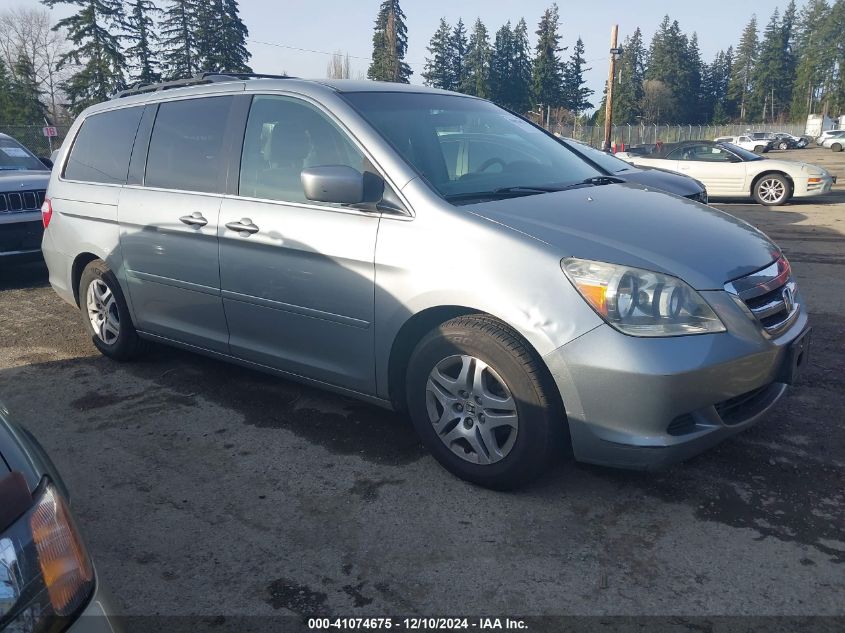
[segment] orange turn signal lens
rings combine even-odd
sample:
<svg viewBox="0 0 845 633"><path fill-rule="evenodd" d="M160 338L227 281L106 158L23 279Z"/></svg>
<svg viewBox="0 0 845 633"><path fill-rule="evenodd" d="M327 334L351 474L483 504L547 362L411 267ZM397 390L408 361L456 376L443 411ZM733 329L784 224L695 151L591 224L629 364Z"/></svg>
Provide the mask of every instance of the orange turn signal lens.
<svg viewBox="0 0 845 633"><path fill-rule="evenodd" d="M809 178L808 181L809 184L817 184L822 182L822 179L817 177L813 177L815 178Z"/></svg>
<svg viewBox="0 0 845 633"><path fill-rule="evenodd" d="M65 501L51 486L47 488L30 517L30 526L44 582L53 608L58 615L69 615L75 612L87 598L93 586L94 575L92 563L82 542Z"/></svg>
<svg viewBox="0 0 845 633"><path fill-rule="evenodd" d="M603 316L607 316L607 303L606 299L607 291L607 286L599 285L592 285L581 283L576 285L584 298L590 303L593 308Z"/></svg>

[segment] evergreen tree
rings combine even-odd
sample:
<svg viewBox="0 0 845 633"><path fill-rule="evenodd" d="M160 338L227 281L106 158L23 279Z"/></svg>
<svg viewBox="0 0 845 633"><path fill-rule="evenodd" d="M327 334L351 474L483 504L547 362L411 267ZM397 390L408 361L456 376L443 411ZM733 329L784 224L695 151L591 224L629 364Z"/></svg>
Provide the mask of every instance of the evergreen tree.
<svg viewBox="0 0 845 633"><path fill-rule="evenodd" d="M533 72L533 97L536 103L554 107L561 105L562 99L562 64L558 54L564 50L560 46L560 37L558 33L559 21L559 10L557 4L553 4L550 8L546 9L539 23L536 33L538 40L536 45Z"/></svg>
<svg viewBox="0 0 845 633"><path fill-rule="evenodd" d="M14 95L13 108L13 116L19 123L29 125L42 123L46 120L48 112L46 105L41 101L42 94L33 64L27 55L22 52L15 63L14 72L14 79L11 87Z"/></svg>
<svg viewBox="0 0 845 633"><path fill-rule="evenodd" d="M784 32L778 9L775 9L765 30L760 46L758 59L754 69L753 88L752 100L754 104L754 112L760 112L763 121L772 114L775 108L781 113L785 110L787 95L791 96L791 87L786 84L788 70L787 49L784 45Z"/></svg>
<svg viewBox="0 0 845 633"><path fill-rule="evenodd" d="M490 59L489 81L490 89L490 98L496 103L508 108L512 107L511 98L513 90L510 83L513 72L513 33L510 20L496 32Z"/></svg>
<svg viewBox="0 0 845 633"><path fill-rule="evenodd" d="M792 96L791 113L794 118L800 119L816 111L825 94L825 88L834 72L835 58L831 54L831 44L827 35L830 31L830 8L825 0L809 0L802 9L798 21L798 32L796 38L796 59L795 79ZM826 104L822 103L822 111Z"/></svg>
<svg viewBox="0 0 845 633"><path fill-rule="evenodd" d="M564 68L562 80L563 102L564 107L577 114L593 107L593 104L588 99L595 92L586 87L586 81L583 76L584 72L590 70L584 68L585 61L584 56L584 45L582 40L579 36L576 43L569 61Z"/></svg>
<svg viewBox="0 0 845 633"><path fill-rule="evenodd" d="M12 96L14 93L12 87L12 82L2 57L0 57L0 124L11 124L16 123L15 116L13 110L15 104Z"/></svg>
<svg viewBox="0 0 845 633"><path fill-rule="evenodd" d="M465 76L460 91L464 93L484 98L489 97L489 77L491 52L488 31L479 18L475 23L468 44L464 64Z"/></svg>
<svg viewBox="0 0 845 633"><path fill-rule="evenodd" d="M368 70L368 78L375 80L388 81L400 83L409 83L409 78L412 73L409 65L403 61L407 50L407 28L405 24L405 16L399 4L399 0L383 0L376 19L373 40L372 62Z"/></svg>
<svg viewBox="0 0 845 633"><path fill-rule="evenodd" d="M223 0L195 0L192 7L192 18L194 31L195 51L194 55L198 71L223 71L221 37L223 25Z"/></svg>
<svg viewBox="0 0 845 633"><path fill-rule="evenodd" d="M426 85L452 91L455 87L453 83L453 61L451 57L452 31L450 25L441 17L439 28L432 37L427 49L431 56L427 58L422 76Z"/></svg>
<svg viewBox="0 0 845 633"><path fill-rule="evenodd" d="M696 107L696 95L692 94L693 86L693 72L690 56L688 38L683 34L677 21L671 21L666 15L651 42L645 80L661 82L662 90L669 90L671 99L666 99L661 114L662 121L685 122L690 120Z"/></svg>
<svg viewBox="0 0 845 633"><path fill-rule="evenodd" d="M686 102L687 123L700 123L709 120L710 114L707 110L702 88L704 71L704 66L699 49L697 33L693 32L688 44L686 59L689 75L689 92Z"/></svg>
<svg viewBox="0 0 845 633"><path fill-rule="evenodd" d="M523 113L531 109L532 65L530 47L528 36L528 29L525 19L521 18L513 31L513 59L512 72L510 81L512 94L509 100L513 110Z"/></svg>
<svg viewBox="0 0 845 633"><path fill-rule="evenodd" d="M727 90L733 53L731 47L726 51L718 51L712 63L704 67L702 78L702 105L703 121L721 124L726 123L730 116L730 105L727 101Z"/></svg>
<svg viewBox="0 0 845 633"><path fill-rule="evenodd" d="M460 17L452 33L449 42L449 53L448 58L451 65L451 84L453 90L459 90L464 82L466 73L464 67L466 54L468 45L466 28Z"/></svg>
<svg viewBox="0 0 845 633"><path fill-rule="evenodd" d="M170 0L169 5L165 8L160 27L161 31L162 59L167 79L176 79L190 77L196 74L200 69L197 57L197 46L196 35L197 27L196 4L195 0Z"/></svg>
<svg viewBox="0 0 845 633"><path fill-rule="evenodd" d="M218 35L217 60L220 70L231 72L249 73L253 71L248 63L251 56L246 45L246 40L249 34L248 29L240 17L238 0L222 0L222 11L219 18L221 29Z"/></svg>
<svg viewBox="0 0 845 633"><path fill-rule="evenodd" d="M158 37L155 30L155 24L153 16L159 15L162 11L155 6L151 0L127 0L129 11L126 20L126 30L125 39L131 44L125 51L131 78L135 81L146 84L158 82L161 77L157 69L159 63L156 57L155 51L158 45Z"/></svg>
<svg viewBox="0 0 845 633"><path fill-rule="evenodd" d="M632 124L637 122L637 117L642 116L641 105L643 97L643 85L646 53L643 43L641 30L638 26L631 36L626 37L623 43L623 54L618 65L618 83L614 88L613 121L618 124ZM603 115L606 105L606 95L602 102L599 112Z"/></svg>
<svg viewBox="0 0 845 633"><path fill-rule="evenodd" d="M836 0L831 9L831 17L829 31L832 48L832 56L836 65L836 73L831 82L829 106L831 112L845 114L845 39L842 35L845 30L845 0Z"/></svg>
<svg viewBox="0 0 845 633"><path fill-rule="evenodd" d="M729 98L738 104L738 114L740 121L746 121L750 118L749 108L750 102L749 95L753 85L753 75L758 52L757 16L753 15L744 30L734 57L729 92Z"/></svg>
<svg viewBox="0 0 845 633"><path fill-rule="evenodd" d="M119 33L125 23L122 0L43 0L44 4L52 8L60 4L68 4L80 8L77 12L57 22L53 30L65 29L69 41L75 46L59 58L57 67L61 68L71 62L79 68L63 85L72 112L77 114L90 105L104 101L113 93L125 87L125 61L121 48Z"/></svg>

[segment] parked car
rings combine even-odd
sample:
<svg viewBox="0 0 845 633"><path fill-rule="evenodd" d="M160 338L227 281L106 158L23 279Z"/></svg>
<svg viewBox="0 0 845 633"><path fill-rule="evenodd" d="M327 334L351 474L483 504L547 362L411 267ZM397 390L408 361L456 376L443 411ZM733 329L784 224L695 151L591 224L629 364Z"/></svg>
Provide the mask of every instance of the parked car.
<svg viewBox="0 0 845 633"><path fill-rule="evenodd" d="M804 148L809 144L809 140L805 137L798 137L788 133L780 132L774 134L776 140L774 142L773 146L778 149L782 150L793 149L800 149Z"/></svg>
<svg viewBox="0 0 845 633"><path fill-rule="evenodd" d="M0 265L13 261L37 259L41 257L40 246L43 230L40 209L43 202L51 171L44 162L11 137L0 133Z"/></svg>
<svg viewBox="0 0 845 633"><path fill-rule="evenodd" d="M637 167L616 157L612 154L596 149L589 145L573 139L561 139L562 142L607 173L621 178L629 182L634 182L706 204L708 200L707 192L705 186L700 182L691 177L656 168L645 168Z"/></svg>
<svg viewBox="0 0 845 633"><path fill-rule="evenodd" d="M541 128L483 99L418 86L362 81L204 75L189 81L139 88L85 110L70 129L49 184L43 247L54 291L80 310L87 333L100 352L119 361L136 358L147 341L159 341L348 394L408 414L425 445L446 469L467 480L494 488L517 487L543 471L567 436L577 460L620 467L652 468L693 455L754 424L783 396L805 358L808 316L789 266L780 249L758 230L716 209L612 176Z"/></svg>
<svg viewBox="0 0 845 633"><path fill-rule="evenodd" d="M821 167L805 163L764 158L730 143L702 141L689 141L664 145L662 152L644 156L616 155L638 166L653 166L689 175L703 182L710 198L733 198L752 197L757 203L769 206L783 205L793 198L815 196L828 192L836 181L835 177Z"/></svg>
<svg viewBox="0 0 845 633"><path fill-rule="evenodd" d="M840 131L839 133L833 134L824 139L821 143L822 147L829 148L836 152L842 151L845 146L845 131Z"/></svg>
<svg viewBox="0 0 845 633"><path fill-rule="evenodd" d="M728 143L754 153L761 154L769 152L772 146L771 141L763 139L755 139L748 135L742 135L738 136L728 136L716 138L713 142L718 143Z"/></svg>
<svg viewBox="0 0 845 633"><path fill-rule="evenodd" d="M825 141L830 138L838 135L845 132L845 129L831 129L831 130L822 131L821 135L816 138L817 145L821 146L825 146Z"/></svg>
<svg viewBox="0 0 845 633"><path fill-rule="evenodd" d="M112 611L109 600L102 590L92 562L79 533L70 509L68 492L55 467L37 441L26 429L13 423L6 409L0 404L0 631L31 633L51 631L67 631L71 633L118 631L116 624L108 619Z"/></svg>

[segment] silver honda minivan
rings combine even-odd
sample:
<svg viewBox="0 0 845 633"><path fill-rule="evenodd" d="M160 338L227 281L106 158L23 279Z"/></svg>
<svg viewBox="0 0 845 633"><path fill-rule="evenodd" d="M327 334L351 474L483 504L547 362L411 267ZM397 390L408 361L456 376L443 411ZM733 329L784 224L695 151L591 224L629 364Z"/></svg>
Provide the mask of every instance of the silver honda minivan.
<svg viewBox="0 0 845 633"><path fill-rule="evenodd" d="M539 474L553 457L571 452L577 460L618 467L653 468L689 457L754 424L781 398L807 359L808 317L785 256L765 235L734 217L689 199L657 192L608 173L532 123L485 100L424 87L370 82L204 75L191 80L136 88L85 111L74 124L56 161L43 210L43 250L55 292L79 309L96 348L113 359L131 360L151 341L166 343L347 394L406 413L438 462L461 478L496 489L517 487Z"/></svg>

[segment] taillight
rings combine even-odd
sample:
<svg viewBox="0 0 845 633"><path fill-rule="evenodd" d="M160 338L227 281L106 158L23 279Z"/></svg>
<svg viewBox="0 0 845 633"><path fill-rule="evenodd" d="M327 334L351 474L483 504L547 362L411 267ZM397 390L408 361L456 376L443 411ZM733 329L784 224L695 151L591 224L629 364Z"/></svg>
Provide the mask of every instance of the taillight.
<svg viewBox="0 0 845 633"><path fill-rule="evenodd" d="M45 229L48 227L51 220L53 211L52 209L51 200L46 197L41 207L42 220L43 226Z"/></svg>

